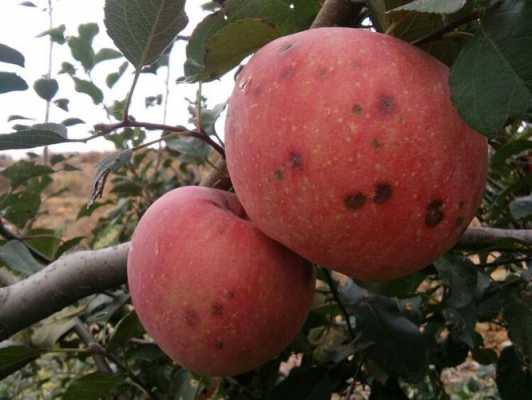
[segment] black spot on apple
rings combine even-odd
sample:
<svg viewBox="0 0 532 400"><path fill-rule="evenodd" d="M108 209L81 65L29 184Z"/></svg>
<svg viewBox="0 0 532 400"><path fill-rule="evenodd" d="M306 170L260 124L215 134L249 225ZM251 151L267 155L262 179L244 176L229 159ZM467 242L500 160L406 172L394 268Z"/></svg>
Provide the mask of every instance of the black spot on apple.
<svg viewBox="0 0 532 400"><path fill-rule="evenodd" d="M464 201L460 201L459 204L459 208L462 209L463 209L464 205L465 205Z"/></svg>
<svg viewBox="0 0 532 400"><path fill-rule="evenodd" d="M366 201L366 197L363 193L359 192L358 193L352 194L349 195L345 197L344 201L345 207L351 210L355 210L359 209L365 205Z"/></svg>
<svg viewBox="0 0 532 400"><path fill-rule="evenodd" d="M253 88L252 93L254 96L258 97L263 94L263 90L261 86L257 86Z"/></svg>
<svg viewBox="0 0 532 400"><path fill-rule="evenodd" d="M224 307L221 303L217 302L214 302L211 306L211 315L216 317L218 316L222 316L224 313Z"/></svg>
<svg viewBox="0 0 532 400"><path fill-rule="evenodd" d="M225 297L230 300L232 300L236 297L234 292L230 290L229 290L225 292Z"/></svg>
<svg viewBox="0 0 532 400"><path fill-rule="evenodd" d="M292 79L295 74L295 69L293 66L289 65L290 66L283 67L280 72L279 78L282 80L288 80Z"/></svg>
<svg viewBox="0 0 532 400"><path fill-rule="evenodd" d="M223 341L218 339L219 340L216 340L215 344L215 348L218 350L222 350L224 347L224 343Z"/></svg>
<svg viewBox="0 0 532 400"><path fill-rule="evenodd" d="M184 320L187 326L191 327L192 328L198 325L200 321L199 315L198 314L195 310L191 309L187 309L184 313Z"/></svg>
<svg viewBox="0 0 532 400"><path fill-rule="evenodd" d="M434 227L438 225L444 218L444 214L442 209L443 205L443 200L434 200L427 206L425 220L426 225L430 227Z"/></svg>
<svg viewBox="0 0 532 400"><path fill-rule="evenodd" d="M372 144L372 146L375 150L379 149L382 145L380 141L376 138L375 137L372 141L371 146Z"/></svg>
<svg viewBox="0 0 532 400"><path fill-rule="evenodd" d="M352 108L352 113L356 115L361 115L363 112L363 108L360 104L356 103L358 104L354 104Z"/></svg>
<svg viewBox="0 0 532 400"><path fill-rule="evenodd" d="M388 95L384 95L379 97L377 107L381 114L385 115L389 115L393 114L396 110L396 103L394 97Z"/></svg>
<svg viewBox="0 0 532 400"><path fill-rule="evenodd" d="M276 180L281 181L284 179L284 172L280 169L278 169L274 171L274 176Z"/></svg>
<svg viewBox="0 0 532 400"><path fill-rule="evenodd" d="M303 165L303 162L301 154L293 151L293 152L290 153L289 157L289 161L291 168L296 169L301 169Z"/></svg>
<svg viewBox="0 0 532 400"><path fill-rule="evenodd" d="M327 68L323 67L320 67L318 70L318 72L319 76L323 78L324 77L326 76L328 72Z"/></svg>
<svg viewBox="0 0 532 400"><path fill-rule="evenodd" d="M375 187L375 193L373 198L373 202L377 204L382 204L386 202L392 197L393 191L392 186L388 183L378 183Z"/></svg>
<svg viewBox="0 0 532 400"><path fill-rule="evenodd" d="M279 48L279 52L282 53L283 53L291 49L294 45L293 43L285 43Z"/></svg>

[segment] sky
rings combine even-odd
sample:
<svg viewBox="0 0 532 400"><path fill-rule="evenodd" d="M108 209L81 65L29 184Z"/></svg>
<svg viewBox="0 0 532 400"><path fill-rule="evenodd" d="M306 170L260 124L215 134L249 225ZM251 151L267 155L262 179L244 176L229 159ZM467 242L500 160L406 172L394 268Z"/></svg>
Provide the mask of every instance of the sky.
<svg viewBox="0 0 532 400"><path fill-rule="evenodd" d="M26 80L30 88L25 91L0 94L0 133L11 133L14 123L28 123L28 121L6 121L12 115L21 115L35 119L29 124L45 122L45 101L39 98L32 88L33 82L47 74L48 37L36 38L41 33L48 30L47 0L32 0L39 8L20 6L21 0L1 0L0 11L0 43L13 47L26 56L26 68L0 63L0 71L15 72ZM51 106L50 121L59 123L67 118L78 117L88 124L69 127L69 138L81 138L89 136L93 124L109 122L102 106L95 106L90 97L76 92L71 78L67 74L58 75L62 61L72 62L69 46L54 45L52 77L59 81L59 91L55 98L70 98L70 112L66 113L55 105ZM78 24L93 22L98 23L101 32L95 38L93 46L96 51L103 47L116 48L106 32L104 24L104 0L53 0L53 26L66 25L66 36L76 36ZM178 40L172 52L170 62L170 92L168 112L166 123L172 125L187 125L188 116L186 98L195 99L197 84L175 84L176 79L183 75L186 42ZM133 99L131 113L138 120L159 123L163 122L163 107L144 108L145 97L165 94L164 84L168 69L160 68L157 76L150 74L142 74ZM124 59L101 62L94 68L92 78L105 94L106 104L111 105L114 101L123 99L131 84L133 76L133 69L131 65L119 82L110 91L105 83L106 74L117 71ZM210 107L227 100L233 85L233 73L228 73L222 80L203 85L202 92L207 98ZM113 144L103 139L99 139L86 143L70 143L51 146L51 151L55 153L65 152L106 151L113 150ZM187 1L186 11L190 22L180 35L190 35L197 23L207 14L201 8L202 0ZM23 157L28 150L1 151L15 158ZM149 134L149 140L157 138L158 133L154 131ZM216 126L223 131L223 120ZM39 147L30 151L39 152Z"/></svg>

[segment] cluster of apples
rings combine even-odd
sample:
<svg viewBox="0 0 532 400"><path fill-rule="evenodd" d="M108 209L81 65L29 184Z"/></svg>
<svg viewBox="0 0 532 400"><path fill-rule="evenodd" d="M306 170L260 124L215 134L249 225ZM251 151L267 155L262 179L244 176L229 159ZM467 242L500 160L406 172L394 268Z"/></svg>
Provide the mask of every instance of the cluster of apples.
<svg viewBox="0 0 532 400"><path fill-rule="evenodd" d="M463 122L450 101L447 67L419 49L392 37L359 29L325 28L302 32L277 39L259 50L240 73L229 103L225 133L228 170L237 194L201 187L183 187L167 193L149 208L136 228L128 260L128 280L134 306L146 330L173 360L196 373L214 376L239 374L255 368L278 354L297 336L312 303L315 284L312 262L361 280L378 281L396 279L423 268L453 246L475 214L483 193L487 170L487 141Z"/></svg>

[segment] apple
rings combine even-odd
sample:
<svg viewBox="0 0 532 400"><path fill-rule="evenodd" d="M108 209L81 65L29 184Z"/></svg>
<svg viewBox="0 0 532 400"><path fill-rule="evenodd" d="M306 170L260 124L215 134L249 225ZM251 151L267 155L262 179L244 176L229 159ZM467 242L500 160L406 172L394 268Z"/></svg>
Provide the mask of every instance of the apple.
<svg viewBox="0 0 532 400"><path fill-rule="evenodd" d="M313 269L307 261L267 237L250 222L234 194L213 189L198 187L182 187L167 193L150 206L135 229L128 257L128 282L133 304L143 326L165 353L182 366L198 374L214 376L236 375L252 369L278 355L295 337L303 324L312 302L315 283Z"/></svg>
<svg viewBox="0 0 532 400"><path fill-rule="evenodd" d="M454 108L450 98L447 67L425 52L393 37L360 29L342 28L323 28L310 30L283 37L269 43L257 52L240 73L229 102L225 133L228 170L238 196L249 217L265 234L313 262L362 280L379 281L402 277L425 267L454 245L475 214L483 195L487 171L487 140L468 127Z"/></svg>

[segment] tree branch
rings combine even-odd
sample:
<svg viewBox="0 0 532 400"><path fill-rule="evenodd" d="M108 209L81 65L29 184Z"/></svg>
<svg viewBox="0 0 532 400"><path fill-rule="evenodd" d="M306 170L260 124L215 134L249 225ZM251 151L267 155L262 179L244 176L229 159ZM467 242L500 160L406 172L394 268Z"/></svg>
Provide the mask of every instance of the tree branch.
<svg viewBox="0 0 532 400"><path fill-rule="evenodd" d="M7 339L12 335L38 321L47 317L78 300L90 295L119 286L126 282L126 268L129 243L125 243L118 246L94 251L84 251L70 254L61 258L39 272L22 281L5 288L0 288L0 341ZM532 245L532 230L507 230L495 228L469 228L458 242L458 246L487 246L496 244L499 239L514 239L519 240L528 245Z"/></svg>
<svg viewBox="0 0 532 400"><path fill-rule="evenodd" d="M92 294L116 287L126 282L126 262L129 243L95 251L83 251L64 256L30 277L5 288L0 288L0 341L6 339L17 332L47 317L80 299Z"/></svg>
<svg viewBox="0 0 532 400"><path fill-rule="evenodd" d="M350 0L326 0L310 28L317 28L338 25L344 25L348 24L359 14L363 7L363 4L359 3L355 3Z"/></svg>

